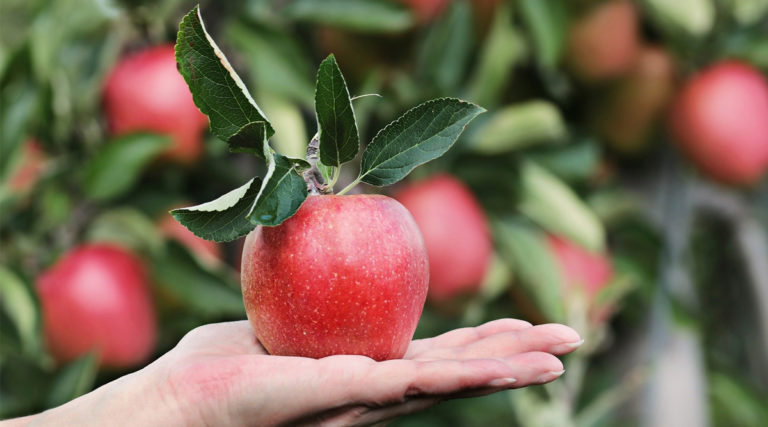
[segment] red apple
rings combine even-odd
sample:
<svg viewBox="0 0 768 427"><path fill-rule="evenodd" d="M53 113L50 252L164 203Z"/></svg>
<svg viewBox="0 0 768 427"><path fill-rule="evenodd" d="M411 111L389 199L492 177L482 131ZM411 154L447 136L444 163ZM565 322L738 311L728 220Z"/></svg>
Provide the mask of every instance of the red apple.
<svg viewBox="0 0 768 427"><path fill-rule="evenodd" d="M723 61L703 70L688 80L675 101L671 117L671 128L677 143L699 169L713 178L728 184L749 185L760 179L768 167L768 83L761 73L747 64L735 61Z"/></svg>
<svg viewBox="0 0 768 427"><path fill-rule="evenodd" d="M104 88L103 101L110 131L115 136L140 131L158 132L172 137L173 143L163 156L167 159L181 163L190 164L194 162L201 156L203 149L201 131L207 126L208 120L195 106L187 84L177 70L173 45L168 44L153 47L133 53L125 57L117 64L108 77Z"/></svg>
<svg viewBox="0 0 768 427"><path fill-rule="evenodd" d="M638 30L638 13L633 4L627 0L612 0L596 5L574 21L569 31L565 56L566 63L576 78L586 82L597 82L616 77L626 72L633 66L638 48L639 41Z"/></svg>
<svg viewBox="0 0 768 427"><path fill-rule="evenodd" d="M215 266L220 264L223 257L221 248L218 243L200 238L196 236L188 229L175 220L169 213L162 216L158 223L158 227L161 233L167 238L176 240L184 246L202 262L207 265L211 266ZM188 204L183 206L190 206Z"/></svg>
<svg viewBox="0 0 768 427"><path fill-rule="evenodd" d="M561 277L565 286L564 295L567 300L570 292L580 292L584 294L590 311L591 318L597 321L603 321L610 316L611 307L597 306L596 297L611 281L613 277L613 270L610 260L604 253L592 252L570 241L550 234L548 238L548 243L558 265Z"/></svg>
<svg viewBox="0 0 768 427"><path fill-rule="evenodd" d="M673 59L662 47L643 46L638 53L635 66L627 75L623 76L601 96L592 112L593 116L591 119L598 134L614 149L625 154L633 154L644 149L657 122L667 106L673 93L675 68Z"/></svg>
<svg viewBox="0 0 768 427"><path fill-rule="evenodd" d="M22 151L21 156L17 165L11 173L8 180L8 186L11 191L15 193L25 193L32 189L38 181L44 170L47 160L47 156L38 141L32 139L28 139L22 145Z"/></svg>
<svg viewBox="0 0 768 427"><path fill-rule="evenodd" d="M492 257L492 246L488 223L481 207L473 195L465 185L450 175L441 174L420 182L409 184L394 196L411 212L423 235L429 257L430 272L429 301L438 303L463 294L471 294L478 291Z"/></svg>
<svg viewBox="0 0 768 427"><path fill-rule="evenodd" d="M241 280L246 313L259 340L270 354L319 358L336 354L357 354L380 360L399 358L403 356L411 340L423 308L429 279L427 254L417 226L406 209L393 199L378 195L333 196L309 196L295 215L276 227L258 227L248 235L243 254Z"/></svg>
<svg viewBox="0 0 768 427"><path fill-rule="evenodd" d="M99 352L101 366L120 368L133 366L146 360L152 353L156 332L155 319L148 278L140 261L128 251L119 247L103 244L92 244L78 247L69 252L52 267L38 277L36 286L41 304L46 341L51 352L58 361L66 362L95 350Z"/></svg>

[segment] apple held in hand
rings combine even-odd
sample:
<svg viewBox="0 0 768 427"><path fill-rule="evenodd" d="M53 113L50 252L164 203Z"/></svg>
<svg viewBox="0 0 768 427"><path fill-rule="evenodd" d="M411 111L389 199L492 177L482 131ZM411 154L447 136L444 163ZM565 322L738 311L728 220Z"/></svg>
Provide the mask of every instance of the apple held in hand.
<svg viewBox="0 0 768 427"><path fill-rule="evenodd" d="M109 75L104 86L103 103L110 130L113 136L142 131L155 132L168 135L172 138L173 144L163 155L166 159L180 163L189 164L194 163L202 154L203 146L201 133L208 123L207 119L196 107L189 89L184 80L177 70L173 44L152 47L133 53L121 59Z"/></svg>
<svg viewBox="0 0 768 427"><path fill-rule="evenodd" d="M154 312L147 275L140 261L128 251L116 246L101 244L93 244L76 247L36 279L36 287L42 307L45 335L49 349L58 361L65 362L94 351L98 352L101 366L120 368L133 366L146 360L152 353L156 332Z"/></svg>
<svg viewBox="0 0 768 427"><path fill-rule="evenodd" d="M549 235L547 241L558 265L561 277L563 281L566 300L569 293L580 292L585 296L591 319L597 322L605 321L610 316L612 308L608 306L597 306L596 299L600 292L609 285L613 277L613 269L609 259L605 254L592 252L572 242L557 236Z"/></svg>
<svg viewBox="0 0 768 427"><path fill-rule="evenodd" d="M671 128L676 141L680 147L700 170L713 178L728 184L749 185L758 181L768 168L768 83L762 74L747 64L735 61L726 61L714 65L693 76L685 85L675 101L671 117Z"/></svg>
<svg viewBox="0 0 768 427"><path fill-rule="evenodd" d="M289 158L276 152L268 143L275 130L248 93L242 82L210 37L199 38L205 31L199 8L194 9L183 18L176 45L179 69L211 123L211 131L235 151L253 154L263 165L266 173L207 203L172 211L171 215L197 235L216 242L229 241L247 235L241 262L241 284L246 312L259 341L270 354L318 358L338 354L365 355L377 361L403 357L418 323L428 291L429 265L426 248L418 227L408 210L395 200L381 195L343 195L360 183L381 187L397 183L418 166L439 157L452 147L469 122L486 110L476 105L456 98L433 99L412 108L380 130L363 149L357 177L336 195L332 195L343 165L357 157L361 145L350 92L334 55L329 55L318 67L315 97L317 132L308 144L306 159ZM220 87L240 88L221 92Z"/></svg>
<svg viewBox="0 0 768 427"><path fill-rule="evenodd" d="M634 5L629 0L612 0L596 5L573 23L567 38L568 42L565 55L566 63L574 75L579 79L588 83L592 83L614 78L628 71L633 65L639 45L638 26L638 16Z"/></svg>
<svg viewBox="0 0 768 427"><path fill-rule="evenodd" d="M429 258L430 272L429 301L438 303L463 294L473 294L478 291L491 259L492 247L488 223L480 206L470 190L454 177L442 174L407 186L397 193L395 197L411 212L423 235Z"/></svg>
<svg viewBox="0 0 768 427"><path fill-rule="evenodd" d="M248 235L243 254L241 275L243 296L248 317L260 341L271 355L292 355L319 358L335 354L360 354L379 360L403 357L416 328L426 296L429 277L427 254L418 227L407 210L394 199L377 195L336 196L309 196L295 215L276 227L258 227Z"/></svg>

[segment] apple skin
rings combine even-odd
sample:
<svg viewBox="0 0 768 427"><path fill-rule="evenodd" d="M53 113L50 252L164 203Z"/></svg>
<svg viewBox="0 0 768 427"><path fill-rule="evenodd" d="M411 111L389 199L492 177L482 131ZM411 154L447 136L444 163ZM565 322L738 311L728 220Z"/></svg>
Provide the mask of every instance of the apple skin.
<svg viewBox="0 0 768 427"><path fill-rule="evenodd" d="M671 56L663 48L655 46L643 46L638 53L635 65L629 73L622 77L603 94L599 97L598 104L593 108L591 120L598 134L617 152L628 155L636 154L645 148L658 120L662 116L672 97L675 87L675 65Z"/></svg>
<svg viewBox="0 0 768 427"><path fill-rule="evenodd" d="M222 262L223 256L220 245L216 242L203 239L197 236L173 218L169 213L161 217L157 224L159 231L167 238L176 240L189 250L200 261L208 266L217 266ZM189 206L188 203L183 206Z"/></svg>
<svg viewBox="0 0 768 427"><path fill-rule="evenodd" d="M605 306L599 307L595 305L597 296L612 280L614 273L610 260L606 254L602 253L592 252L566 239L549 234L547 241L551 251L556 259L564 286L564 295L566 299L570 292L583 292L589 307L590 318L597 322L603 322L609 318L613 307Z"/></svg>
<svg viewBox="0 0 768 427"><path fill-rule="evenodd" d="M569 31L565 56L566 64L576 78L587 83L595 83L614 78L628 71L633 65L639 45L638 24L638 14L634 5L629 0L612 0L597 5L575 20Z"/></svg>
<svg viewBox="0 0 768 427"><path fill-rule="evenodd" d="M99 359L101 367L126 368L146 361L153 351L156 335L155 315L149 287L149 281L143 266L135 256L123 248L105 244L91 244L77 247L66 254L54 265L37 278L36 287L42 308L45 335L48 347L55 359L61 362L66 362L95 350L99 350Z"/></svg>
<svg viewBox="0 0 768 427"><path fill-rule="evenodd" d="M713 178L727 184L736 185L750 185L759 180L768 167L768 83L761 73L745 63L729 60L712 65L690 78L681 90L674 104L670 118L671 130L678 145L701 171Z"/></svg>
<svg viewBox="0 0 768 427"><path fill-rule="evenodd" d="M447 174L439 174L422 181L407 185L395 194L395 198L399 201L411 212L423 235L429 257L430 273L430 282L428 298L430 302L440 304L463 294L474 294L478 292L492 257L492 244L488 223L483 211L473 194L461 181Z"/></svg>
<svg viewBox="0 0 768 427"><path fill-rule="evenodd" d="M276 227L258 227L247 236L243 253L241 281L246 313L259 340L270 354L319 358L337 354L352 354L368 356L376 361L399 358L404 355L417 325L426 298L429 275L427 253L416 223L406 209L395 200L381 195L362 195L344 196L324 195L308 197L295 215Z"/></svg>
<svg viewBox="0 0 768 427"><path fill-rule="evenodd" d="M202 131L207 126L208 120L196 107L187 84L177 70L173 44L166 44L145 49L128 55L121 59L108 76L103 90L103 104L111 135L119 135L142 131L155 132L172 136L172 146L162 155L164 159L183 164L191 164L196 162L203 152Z"/></svg>

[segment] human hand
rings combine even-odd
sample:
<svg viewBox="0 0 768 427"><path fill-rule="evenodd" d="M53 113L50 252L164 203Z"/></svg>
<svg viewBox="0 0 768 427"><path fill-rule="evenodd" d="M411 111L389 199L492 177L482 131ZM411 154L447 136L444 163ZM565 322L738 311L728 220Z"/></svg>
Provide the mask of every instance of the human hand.
<svg viewBox="0 0 768 427"><path fill-rule="evenodd" d="M413 341L403 359L378 362L363 356L340 355L317 359L268 355L256 339L248 322L244 321L205 325L188 333L176 347L148 366L41 416L59 414L49 420L60 422L65 419L81 424L118 423L168 425L279 425L283 424L364 425L375 423L424 409L446 399L475 396L552 381L563 373L563 365L554 355L566 354L576 349L582 342L578 334L566 326L553 324L534 326L521 320L501 319L473 328L458 329L434 338Z"/></svg>

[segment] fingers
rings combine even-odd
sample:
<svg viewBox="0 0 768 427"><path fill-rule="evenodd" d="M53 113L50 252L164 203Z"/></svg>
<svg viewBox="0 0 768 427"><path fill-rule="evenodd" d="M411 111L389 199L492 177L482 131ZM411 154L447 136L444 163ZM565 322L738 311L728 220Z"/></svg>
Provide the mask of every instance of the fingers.
<svg viewBox="0 0 768 427"><path fill-rule="evenodd" d="M412 342L404 358L409 359L416 357L423 352L439 348L448 348L466 345L477 340L496 334L507 332L516 331L528 328L532 326L529 322L516 319L498 319L484 324L477 327L456 329L433 338L418 340Z"/></svg>
<svg viewBox="0 0 768 427"><path fill-rule="evenodd" d="M522 353L539 351L559 355L570 353L579 347L583 342L577 332L567 326L555 324L544 324L518 331L495 334L462 347L457 348L453 357L461 359L478 358L501 358Z"/></svg>

